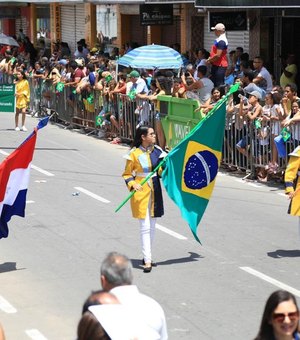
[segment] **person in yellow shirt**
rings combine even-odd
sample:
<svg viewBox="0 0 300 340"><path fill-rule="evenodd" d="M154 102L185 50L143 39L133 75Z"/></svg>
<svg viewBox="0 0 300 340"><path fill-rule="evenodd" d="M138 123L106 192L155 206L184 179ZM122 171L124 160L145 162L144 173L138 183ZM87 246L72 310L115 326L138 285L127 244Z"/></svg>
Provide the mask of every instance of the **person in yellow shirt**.
<svg viewBox="0 0 300 340"><path fill-rule="evenodd" d="M122 176L127 186L130 191L134 190L135 192L131 199L131 208L133 217L139 219L143 258L144 268L144 273L149 273L153 267L151 247L153 243L156 225L156 218L161 217L164 213L163 200L159 176L161 175L162 169L152 175L150 179L141 187L141 183L155 168L166 155L166 154L159 146L155 145L156 141L156 135L152 127L144 126L140 126L136 131L136 135L133 143L133 147L125 157L126 161L126 165Z"/></svg>
<svg viewBox="0 0 300 340"><path fill-rule="evenodd" d="M26 109L29 103L30 99L30 89L29 84L26 78L25 72L22 70L23 71L18 71L16 74L17 78L16 85L16 104L15 125L15 130L18 131L27 131L27 128L25 127ZM19 125L19 116L20 112L22 115L21 122L22 122L21 126L23 127L19 128L18 123Z"/></svg>
<svg viewBox="0 0 300 340"><path fill-rule="evenodd" d="M293 152L289 154L290 158L286 169L284 178L286 190L285 191L286 194L291 201L289 206L288 213L293 216L299 216L299 222L298 226L299 230L299 237L300 235L300 175L300 146L298 146Z"/></svg>
<svg viewBox="0 0 300 340"><path fill-rule="evenodd" d="M289 54L286 60L286 65L283 66L283 72L280 78L280 85L283 89L284 88L289 84L296 84L297 66L295 62L295 55L293 54Z"/></svg>

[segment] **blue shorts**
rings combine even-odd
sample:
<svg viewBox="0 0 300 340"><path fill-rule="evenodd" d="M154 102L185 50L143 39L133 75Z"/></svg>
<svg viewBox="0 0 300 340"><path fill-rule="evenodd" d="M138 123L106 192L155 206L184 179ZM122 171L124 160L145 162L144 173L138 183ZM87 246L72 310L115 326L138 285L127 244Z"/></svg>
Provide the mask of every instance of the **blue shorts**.
<svg viewBox="0 0 300 340"><path fill-rule="evenodd" d="M248 146L246 145L249 145L249 138L248 136L244 136L236 145L237 148L241 148L244 149Z"/></svg>

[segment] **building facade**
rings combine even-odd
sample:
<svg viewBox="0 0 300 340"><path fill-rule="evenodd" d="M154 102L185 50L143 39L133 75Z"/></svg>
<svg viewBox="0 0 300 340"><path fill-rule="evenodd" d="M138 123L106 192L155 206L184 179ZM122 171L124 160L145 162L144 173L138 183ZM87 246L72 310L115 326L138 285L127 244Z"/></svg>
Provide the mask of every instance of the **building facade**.
<svg viewBox="0 0 300 340"><path fill-rule="evenodd" d="M299 1L289 0L258 1L254 0L214 0L178 1L135 0L100 0L88 1L36 2L32 2L9 2L0 4L0 30L4 33L10 35L17 35L20 28L35 44L41 35L53 42L58 40L67 42L73 51L76 47L76 41L85 38L90 48L103 43L108 53L115 45L121 52L128 44L141 45L154 43L169 46L178 45L182 53L203 47L209 50L215 35L209 28L217 22L223 22L227 28L227 32L229 43L229 50L234 49L239 46L249 53L251 59L260 54L265 59L267 66L276 77L280 75L282 57L288 53L294 53L300 57L300 43L298 39L300 19L300 5L294 5ZM268 6L264 6L265 1Z"/></svg>

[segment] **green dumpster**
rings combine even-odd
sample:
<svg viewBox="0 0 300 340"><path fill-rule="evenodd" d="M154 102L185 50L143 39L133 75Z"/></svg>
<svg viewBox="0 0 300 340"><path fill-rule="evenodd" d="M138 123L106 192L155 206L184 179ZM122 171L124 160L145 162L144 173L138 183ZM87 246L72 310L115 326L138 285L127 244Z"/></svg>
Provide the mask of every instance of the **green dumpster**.
<svg viewBox="0 0 300 340"><path fill-rule="evenodd" d="M160 101L161 121L165 135L167 144L170 149L177 145L181 141L199 122L203 117L202 113L198 109L195 113L195 109L199 108L199 103L197 100L189 99L185 99L168 96L164 95L160 95L157 99Z"/></svg>

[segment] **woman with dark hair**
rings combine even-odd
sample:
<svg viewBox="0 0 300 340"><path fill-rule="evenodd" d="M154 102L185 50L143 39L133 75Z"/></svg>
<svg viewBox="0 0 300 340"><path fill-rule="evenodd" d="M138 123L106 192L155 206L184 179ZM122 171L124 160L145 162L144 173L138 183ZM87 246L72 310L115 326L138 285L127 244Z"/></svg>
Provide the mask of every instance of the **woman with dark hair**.
<svg viewBox="0 0 300 340"><path fill-rule="evenodd" d="M26 110L28 106L30 99L30 89L29 84L26 78L25 72L23 70L19 70L16 74L17 79L15 83L16 85L16 104L15 125L15 130L18 131L27 131L25 124ZM19 114L22 113L22 125L21 130L18 126L19 118Z"/></svg>
<svg viewBox="0 0 300 340"><path fill-rule="evenodd" d="M300 336L298 332L299 322L299 311L296 300L293 294L287 291L282 290L278 290L271 294L266 303L260 327L259 333L254 340L299 340Z"/></svg>
<svg viewBox="0 0 300 340"><path fill-rule="evenodd" d="M152 172L155 168L165 156L166 154L161 148L155 145L156 137L153 128L146 126L140 126L136 131L136 135L130 152L123 158L127 159L124 173L122 175L129 190L135 192L131 199L131 207L133 217L139 219L140 227L140 234L142 247L144 270L146 273L150 272L153 266L151 248L153 243L157 217L161 217L164 213L163 202L161 187L159 178L162 168L156 173L141 187L141 183L148 174Z"/></svg>
<svg viewBox="0 0 300 340"><path fill-rule="evenodd" d="M199 107L201 107L204 114L206 115L217 103L224 95L224 87L220 86L218 87L214 87L211 91L211 96L204 104Z"/></svg>

